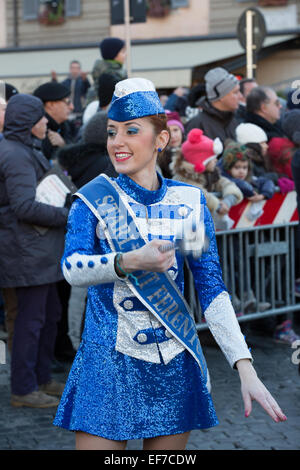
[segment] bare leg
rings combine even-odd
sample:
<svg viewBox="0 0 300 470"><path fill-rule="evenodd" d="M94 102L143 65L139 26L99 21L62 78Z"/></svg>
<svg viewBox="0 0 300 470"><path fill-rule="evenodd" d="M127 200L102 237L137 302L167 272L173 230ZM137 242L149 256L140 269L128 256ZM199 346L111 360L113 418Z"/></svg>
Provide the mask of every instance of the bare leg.
<svg viewBox="0 0 300 470"><path fill-rule="evenodd" d="M144 439L144 444L143 449L146 450L184 450L186 446L190 433L191 432L185 432L187 433L173 435L163 436L159 436L154 438Z"/></svg>
<svg viewBox="0 0 300 470"><path fill-rule="evenodd" d="M85 432L77 431L76 434L76 450L125 450L128 441L116 441L107 439L97 436L86 433Z"/></svg>

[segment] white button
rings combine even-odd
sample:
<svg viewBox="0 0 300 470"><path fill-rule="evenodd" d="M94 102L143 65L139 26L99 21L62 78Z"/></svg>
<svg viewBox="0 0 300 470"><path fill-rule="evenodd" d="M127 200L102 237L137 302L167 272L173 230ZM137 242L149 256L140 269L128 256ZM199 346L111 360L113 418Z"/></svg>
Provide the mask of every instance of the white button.
<svg viewBox="0 0 300 470"><path fill-rule="evenodd" d="M133 308L133 302L130 300L126 300L124 303L124 308L130 310Z"/></svg>
<svg viewBox="0 0 300 470"><path fill-rule="evenodd" d="M171 269L168 270L168 272L170 276L173 280L176 278L176 272L175 270L171 268Z"/></svg>
<svg viewBox="0 0 300 470"><path fill-rule="evenodd" d="M179 206L178 213L179 215L183 217L187 215L188 214L188 210L187 207L181 206L180 208Z"/></svg>
<svg viewBox="0 0 300 470"><path fill-rule="evenodd" d="M147 340L147 335L143 333L141 333L137 335L137 340L141 343L145 343Z"/></svg>
<svg viewBox="0 0 300 470"><path fill-rule="evenodd" d="M172 333L167 330L165 330L165 336L168 338L170 338L174 335L170 334Z"/></svg>

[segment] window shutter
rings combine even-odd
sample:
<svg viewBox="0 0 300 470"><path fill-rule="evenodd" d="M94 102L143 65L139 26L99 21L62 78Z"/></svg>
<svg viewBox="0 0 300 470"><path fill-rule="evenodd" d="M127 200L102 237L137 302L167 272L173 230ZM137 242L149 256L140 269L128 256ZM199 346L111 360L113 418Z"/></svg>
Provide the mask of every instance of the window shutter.
<svg viewBox="0 0 300 470"><path fill-rule="evenodd" d="M80 16L81 12L81 1L79 0L65 0L65 16L68 17Z"/></svg>
<svg viewBox="0 0 300 470"><path fill-rule="evenodd" d="M176 8L185 7L189 6L189 4L188 0L171 0L171 8Z"/></svg>
<svg viewBox="0 0 300 470"><path fill-rule="evenodd" d="M37 19L38 15L39 5L39 0L23 0L23 16L24 20L28 20Z"/></svg>

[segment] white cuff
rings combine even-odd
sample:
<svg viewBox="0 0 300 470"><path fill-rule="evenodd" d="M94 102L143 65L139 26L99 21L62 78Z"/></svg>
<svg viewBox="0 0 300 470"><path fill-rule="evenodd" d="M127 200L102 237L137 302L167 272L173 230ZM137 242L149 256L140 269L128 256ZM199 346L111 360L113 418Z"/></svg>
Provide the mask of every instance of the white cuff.
<svg viewBox="0 0 300 470"><path fill-rule="evenodd" d="M119 277L114 268L114 260L117 253L113 252L102 255L86 255L75 253L65 259L62 267L64 276L68 283L74 286L81 287L87 287L91 285L96 285L106 283L114 282L117 280L124 280L125 278Z"/></svg>
<svg viewBox="0 0 300 470"><path fill-rule="evenodd" d="M209 328L231 367L233 367L238 360L243 359L249 359L253 361L252 356L242 333L229 297L227 292L223 291L214 299L204 313L207 323Z"/></svg>

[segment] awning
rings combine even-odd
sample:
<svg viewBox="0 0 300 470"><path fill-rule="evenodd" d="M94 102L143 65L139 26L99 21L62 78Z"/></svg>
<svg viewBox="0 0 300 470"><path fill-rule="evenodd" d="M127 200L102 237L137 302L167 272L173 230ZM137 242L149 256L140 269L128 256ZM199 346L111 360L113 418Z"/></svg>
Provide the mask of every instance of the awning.
<svg viewBox="0 0 300 470"><path fill-rule="evenodd" d="M190 86L192 71L194 67L245 54L235 35L211 36L192 38L178 38L147 41L132 41L131 56L132 75L145 77L153 81L157 88L172 88L180 86ZM39 77L50 77L50 70L55 69L58 75L66 75L70 61L74 59L81 61L83 71L91 71L95 60L100 57L98 43L86 45L68 45L20 48L16 49L0 49L0 79L4 79ZM300 36L296 34L284 34L276 35L272 34L265 39L264 48L285 42Z"/></svg>
<svg viewBox="0 0 300 470"><path fill-rule="evenodd" d="M191 85L192 71L194 67L221 61L243 55L245 58L245 52L235 37L230 39L221 39L201 41L194 41L133 46L132 51L132 71L134 76L142 76L148 78L154 82L157 88L185 86L189 87ZM278 36L270 36L265 39L263 49L288 41L299 36L282 35Z"/></svg>

